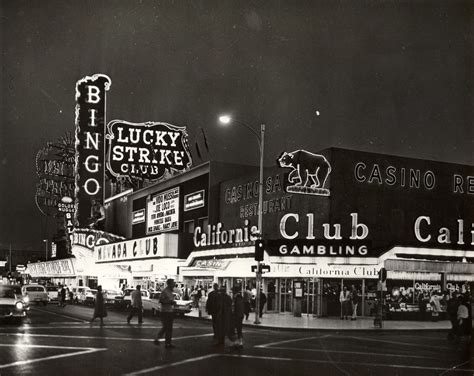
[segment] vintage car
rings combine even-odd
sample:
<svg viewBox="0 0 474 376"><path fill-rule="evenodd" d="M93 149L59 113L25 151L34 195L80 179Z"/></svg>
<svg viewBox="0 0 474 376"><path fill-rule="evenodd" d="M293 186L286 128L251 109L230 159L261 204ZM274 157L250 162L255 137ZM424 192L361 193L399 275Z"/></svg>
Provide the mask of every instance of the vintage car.
<svg viewBox="0 0 474 376"><path fill-rule="evenodd" d="M56 303L58 300L59 290L58 286L46 286L46 290L48 294L49 301L51 302L55 301Z"/></svg>
<svg viewBox="0 0 474 376"><path fill-rule="evenodd" d="M85 296L84 304L93 305L95 304L95 301L98 290L96 289L90 289L90 288L86 291Z"/></svg>
<svg viewBox="0 0 474 376"><path fill-rule="evenodd" d="M13 319L17 321L21 321L26 315L28 309L27 297L23 296L21 288L19 285L0 284L0 318L7 319Z"/></svg>
<svg viewBox="0 0 474 376"><path fill-rule="evenodd" d="M131 306L131 295L135 288L126 288L122 296L116 296L115 299L116 305L120 307L120 308L124 308L129 309ZM143 289L141 291L142 298L142 302L144 306L149 303L151 293L147 290Z"/></svg>
<svg viewBox="0 0 474 376"><path fill-rule="evenodd" d="M104 300L105 304L110 305L115 305L116 303L116 298L118 297L122 297L123 299L122 293L121 291L106 289L108 290L104 290Z"/></svg>
<svg viewBox="0 0 474 376"><path fill-rule="evenodd" d="M193 300L182 300L180 295L177 293L173 293L176 304L174 305L173 310L175 314L182 316L187 313L191 312ZM161 292L155 292L151 294L149 301L143 301L143 306L145 311L151 311L152 315L160 314L161 310L161 304L159 300Z"/></svg>
<svg viewBox="0 0 474 376"><path fill-rule="evenodd" d="M85 286L81 286L77 287L73 287L72 289L74 302L77 303L81 304L85 304L86 300L86 297L90 290L90 288Z"/></svg>
<svg viewBox="0 0 474 376"><path fill-rule="evenodd" d="M48 293L46 289L43 285L35 284L24 285L21 289L22 295L26 298L29 305L33 303L41 304L46 305L49 301Z"/></svg>

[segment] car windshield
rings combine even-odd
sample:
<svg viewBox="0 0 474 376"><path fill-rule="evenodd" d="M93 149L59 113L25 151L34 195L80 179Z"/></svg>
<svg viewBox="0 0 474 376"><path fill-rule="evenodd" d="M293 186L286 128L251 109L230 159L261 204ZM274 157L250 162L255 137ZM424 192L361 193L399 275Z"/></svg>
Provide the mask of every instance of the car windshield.
<svg viewBox="0 0 474 376"><path fill-rule="evenodd" d="M56 292L58 291L58 288L53 286L48 286L47 288L46 286L46 290L49 292L53 291ZM29 289L28 291L30 291Z"/></svg>
<svg viewBox="0 0 474 376"><path fill-rule="evenodd" d="M40 286L28 286L30 287L26 287L26 291L31 292L44 292L44 288Z"/></svg>
<svg viewBox="0 0 474 376"><path fill-rule="evenodd" d="M21 288L18 286L4 286L0 285L0 298L15 298L15 294L18 295L22 294L21 293Z"/></svg>

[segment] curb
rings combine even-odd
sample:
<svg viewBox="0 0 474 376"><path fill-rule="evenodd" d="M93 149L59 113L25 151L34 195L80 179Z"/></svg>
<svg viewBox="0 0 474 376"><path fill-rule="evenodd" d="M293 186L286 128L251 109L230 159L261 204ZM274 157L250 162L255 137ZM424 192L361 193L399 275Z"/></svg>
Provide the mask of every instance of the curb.
<svg viewBox="0 0 474 376"><path fill-rule="evenodd" d="M292 331L305 332L309 331L313 332L328 331L339 333L337 332L359 332L363 331L370 332L408 332L406 331L415 332L447 332L451 329L439 328L420 328L416 329L410 328L379 328L375 327L371 328L349 328L345 329L341 328L323 328L289 327L274 326L270 325L261 324L257 325L243 322L243 327L249 328L270 330L283 331ZM184 318L186 319L198 321L211 321L210 318L203 317L189 316L185 315Z"/></svg>

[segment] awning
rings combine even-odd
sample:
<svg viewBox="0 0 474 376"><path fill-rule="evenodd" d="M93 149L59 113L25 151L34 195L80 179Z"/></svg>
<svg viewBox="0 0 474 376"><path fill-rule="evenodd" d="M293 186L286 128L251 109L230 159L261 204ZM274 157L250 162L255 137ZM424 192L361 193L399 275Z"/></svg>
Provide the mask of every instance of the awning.
<svg viewBox="0 0 474 376"><path fill-rule="evenodd" d="M458 262L441 262L421 260L393 259L388 259L384 261L384 267L389 271L423 272L434 273L464 274L469 275L474 275L474 264Z"/></svg>

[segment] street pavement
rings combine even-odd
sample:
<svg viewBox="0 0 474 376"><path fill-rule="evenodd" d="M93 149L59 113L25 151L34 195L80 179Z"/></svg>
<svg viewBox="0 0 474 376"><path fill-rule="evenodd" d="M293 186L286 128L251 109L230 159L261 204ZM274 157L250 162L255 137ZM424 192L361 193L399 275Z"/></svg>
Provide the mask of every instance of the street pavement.
<svg viewBox="0 0 474 376"><path fill-rule="evenodd" d="M48 307L33 306L28 317L22 325L3 323L0 327L0 375L214 375L338 375L474 375L474 360L471 352L472 348L466 343L454 343L446 341L446 330L404 331L378 330L361 330L355 331L307 329L303 330L247 326L244 329L244 348L238 351L232 347L230 341L224 346L214 346L210 322L189 317L176 319L173 334L174 349L165 349L164 344L154 345L152 340L161 326L159 318L146 316L144 324L139 325L135 317L129 326L126 322L126 312L110 310L103 327L97 321L91 325L88 321L92 315L92 308L83 306L67 306L63 308L48 304Z"/></svg>

